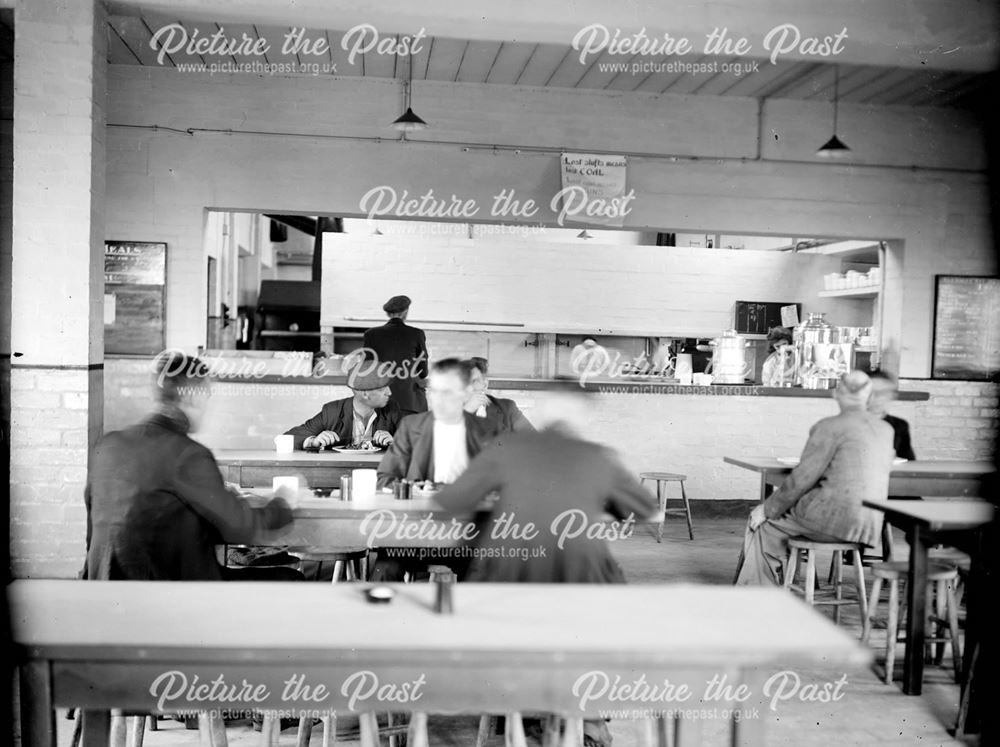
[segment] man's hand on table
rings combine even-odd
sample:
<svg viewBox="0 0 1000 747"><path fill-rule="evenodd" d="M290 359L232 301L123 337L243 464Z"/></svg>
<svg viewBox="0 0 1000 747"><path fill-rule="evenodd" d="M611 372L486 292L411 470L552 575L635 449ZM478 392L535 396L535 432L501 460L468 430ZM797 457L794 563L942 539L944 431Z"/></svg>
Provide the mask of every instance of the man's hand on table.
<svg viewBox="0 0 1000 747"><path fill-rule="evenodd" d="M763 504L758 504L751 512L749 519L749 527L752 531L755 530L767 520Z"/></svg>
<svg viewBox="0 0 1000 747"><path fill-rule="evenodd" d="M394 440L391 434L383 430L375 432L372 438L372 442L378 446L382 447L386 447L392 444Z"/></svg>
<svg viewBox="0 0 1000 747"><path fill-rule="evenodd" d="M329 447L335 444L340 440L337 432L326 430L315 436L307 437L303 442L303 448L320 447L324 448Z"/></svg>

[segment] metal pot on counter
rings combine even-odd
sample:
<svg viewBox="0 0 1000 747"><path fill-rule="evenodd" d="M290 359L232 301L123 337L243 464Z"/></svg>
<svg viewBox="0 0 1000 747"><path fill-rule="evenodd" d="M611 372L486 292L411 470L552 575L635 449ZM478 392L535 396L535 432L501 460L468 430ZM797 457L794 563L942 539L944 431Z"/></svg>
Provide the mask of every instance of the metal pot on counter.
<svg viewBox="0 0 1000 747"><path fill-rule="evenodd" d="M711 350L713 355L706 373L711 373L713 383L730 384L743 384L750 373L746 358L746 352L749 342L746 338L741 336L734 330L726 330L721 337L711 340L707 346L698 346L699 350Z"/></svg>
<svg viewBox="0 0 1000 747"><path fill-rule="evenodd" d="M824 313L811 312L807 319L793 330L793 343L797 352L798 367L796 377L796 384L807 389L834 389L842 375L850 371L853 358L853 343L849 341L841 342L838 330L826 321Z"/></svg>

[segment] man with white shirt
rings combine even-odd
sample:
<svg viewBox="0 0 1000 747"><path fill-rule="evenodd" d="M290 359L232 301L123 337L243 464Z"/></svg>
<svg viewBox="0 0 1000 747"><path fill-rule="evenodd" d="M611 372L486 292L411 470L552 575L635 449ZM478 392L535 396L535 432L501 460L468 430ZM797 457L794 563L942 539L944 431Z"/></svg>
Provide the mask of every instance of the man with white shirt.
<svg viewBox="0 0 1000 747"><path fill-rule="evenodd" d="M400 422L392 444L378 468L378 487L387 487L396 479L451 483L465 470L470 459L477 455L492 439L493 431L485 420L465 411L465 406L472 395L471 382L471 364L455 357L435 362L429 376L427 390L429 412L405 416Z"/></svg>
<svg viewBox="0 0 1000 747"><path fill-rule="evenodd" d="M426 390L429 412L408 415L401 420L393 442L378 468L378 487L387 487L396 479L452 483L464 472L472 459L495 440L493 432L483 419L465 411L464 407L471 395L471 367L468 362L455 358L439 360L431 369ZM379 547L377 560L372 571L372 579L378 581L401 581L408 577L412 580L427 574L430 565L446 565L463 578L469 563L469 558L455 555L447 549L425 548L417 559L406 550L392 547Z"/></svg>
<svg viewBox="0 0 1000 747"><path fill-rule="evenodd" d="M465 407L466 411L474 414L485 422L494 433L534 431L534 428L513 400L496 397L488 393L488 359L481 357L473 357L468 360L472 368L470 382L472 393Z"/></svg>

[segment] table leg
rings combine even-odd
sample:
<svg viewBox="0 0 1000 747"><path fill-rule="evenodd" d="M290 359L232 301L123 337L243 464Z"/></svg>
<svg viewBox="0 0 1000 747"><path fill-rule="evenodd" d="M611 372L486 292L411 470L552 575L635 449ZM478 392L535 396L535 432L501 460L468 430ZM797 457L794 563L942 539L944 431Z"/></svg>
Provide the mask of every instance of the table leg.
<svg viewBox="0 0 1000 747"><path fill-rule="evenodd" d="M56 746L56 736L55 712L52 701L52 685L50 664L46 661L31 661L21 666L19 671L20 683L20 696L22 743L26 747Z"/></svg>
<svg viewBox="0 0 1000 747"><path fill-rule="evenodd" d="M908 612L904 661L903 692L909 695L920 695L922 691L926 631L925 627L926 621L928 546L928 539L920 526L915 523L908 528L907 534L910 546L910 555L907 592Z"/></svg>
<svg viewBox="0 0 1000 747"><path fill-rule="evenodd" d="M111 732L111 713L107 710L82 710L82 732L81 747L106 747L109 743Z"/></svg>

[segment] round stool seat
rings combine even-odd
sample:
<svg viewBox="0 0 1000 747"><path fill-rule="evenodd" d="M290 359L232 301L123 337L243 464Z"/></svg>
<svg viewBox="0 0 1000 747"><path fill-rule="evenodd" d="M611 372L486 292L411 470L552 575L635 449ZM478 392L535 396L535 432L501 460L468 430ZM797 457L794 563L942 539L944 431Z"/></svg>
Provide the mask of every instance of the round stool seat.
<svg viewBox="0 0 1000 747"><path fill-rule="evenodd" d="M670 481L682 481L686 480L686 475L677 473L663 472L642 472L640 475L640 479L644 479Z"/></svg>
<svg viewBox="0 0 1000 747"><path fill-rule="evenodd" d="M789 539L788 544L790 548L808 550L816 550L832 552L843 551L861 551L866 546L862 543L812 540L807 538L799 537Z"/></svg>
<svg viewBox="0 0 1000 747"><path fill-rule="evenodd" d="M898 580L906 576L908 572L908 561L895 561L894 562L874 564L870 567L870 571L874 577L889 580ZM929 562L927 569L927 581L946 581L958 578L958 569L952 566L936 562Z"/></svg>

